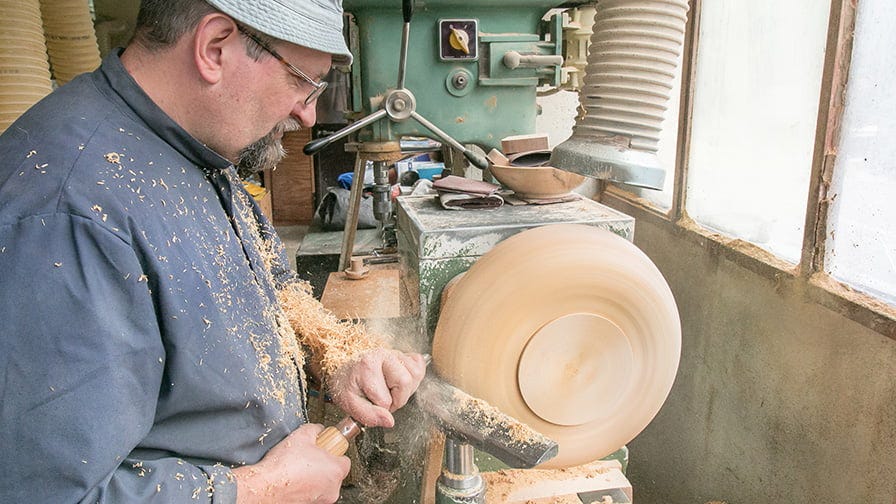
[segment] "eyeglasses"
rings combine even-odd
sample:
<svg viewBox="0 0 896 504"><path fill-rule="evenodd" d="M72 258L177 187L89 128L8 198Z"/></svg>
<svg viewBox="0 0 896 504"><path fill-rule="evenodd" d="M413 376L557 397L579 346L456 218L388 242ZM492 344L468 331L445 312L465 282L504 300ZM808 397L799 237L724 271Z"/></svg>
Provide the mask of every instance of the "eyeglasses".
<svg viewBox="0 0 896 504"><path fill-rule="evenodd" d="M314 88L304 101L305 105L309 105L319 98L320 96L327 87L327 82L323 81L316 81L301 70L287 61L275 50L257 36L241 25L237 24L239 31L245 35L285 66L291 74L305 81Z"/></svg>

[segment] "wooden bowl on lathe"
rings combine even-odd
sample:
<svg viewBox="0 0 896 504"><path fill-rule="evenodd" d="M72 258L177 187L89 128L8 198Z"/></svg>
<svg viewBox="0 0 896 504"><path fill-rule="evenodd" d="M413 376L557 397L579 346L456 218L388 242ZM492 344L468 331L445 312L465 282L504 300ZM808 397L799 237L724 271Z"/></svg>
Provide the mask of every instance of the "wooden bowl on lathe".
<svg viewBox="0 0 896 504"><path fill-rule="evenodd" d="M438 374L458 388L485 401L559 443L559 456L543 464L541 468L564 468L594 461L615 451L633 439L656 415L669 393L677 371L681 345L680 323L674 297L657 267L634 244L606 230L579 224L560 224L534 228L508 238L486 253L445 293L433 344L433 363Z"/></svg>

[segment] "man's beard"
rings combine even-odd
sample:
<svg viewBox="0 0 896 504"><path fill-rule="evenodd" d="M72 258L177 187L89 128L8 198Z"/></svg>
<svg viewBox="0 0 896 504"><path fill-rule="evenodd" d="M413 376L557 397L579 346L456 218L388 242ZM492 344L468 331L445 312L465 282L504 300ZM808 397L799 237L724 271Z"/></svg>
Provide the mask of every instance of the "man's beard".
<svg viewBox="0 0 896 504"><path fill-rule="evenodd" d="M250 175L266 169L273 169L286 156L287 152L282 145L281 138L283 133L300 129L301 125L298 120L290 117L276 125L273 130L263 137L242 149L239 154L237 164L237 169L240 174Z"/></svg>

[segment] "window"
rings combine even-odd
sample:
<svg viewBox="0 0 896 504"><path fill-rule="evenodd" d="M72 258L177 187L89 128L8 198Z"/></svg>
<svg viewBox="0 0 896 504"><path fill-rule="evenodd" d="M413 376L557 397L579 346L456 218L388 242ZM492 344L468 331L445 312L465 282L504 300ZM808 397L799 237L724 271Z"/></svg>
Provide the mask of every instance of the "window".
<svg viewBox="0 0 896 504"><path fill-rule="evenodd" d="M896 4L889 0L863 0L859 5L856 22L856 33L848 81L839 147L833 175L833 184L828 196L832 201L828 224L828 242L825 269L835 278L863 291L896 305L896 95L892 92L896 84Z"/></svg>
<svg viewBox="0 0 896 504"><path fill-rule="evenodd" d="M606 190L604 197L626 201L639 217L667 220L711 246L722 247L761 274L801 285L798 291L855 320L896 339L896 177L896 51L896 4L889 0L774 1L730 0L724 2L692 0L682 80L681 127L674 146L666 145L662 160L677 152L675 186L651 195L622 185ZM675 131L678 124L673 115L663 125ZM730 245L730 237L754 246Z"/></svg>
<svg viewBox="0 0 896 504"><path fill-rule="evenodd" d="M708 228L751 242L794 264L799 261L812 160L827 29L829 6L817 0L766 1L730 0L723 2L704 2L695 64L694 101L687 187L687 212L692 219Z"/></svg>

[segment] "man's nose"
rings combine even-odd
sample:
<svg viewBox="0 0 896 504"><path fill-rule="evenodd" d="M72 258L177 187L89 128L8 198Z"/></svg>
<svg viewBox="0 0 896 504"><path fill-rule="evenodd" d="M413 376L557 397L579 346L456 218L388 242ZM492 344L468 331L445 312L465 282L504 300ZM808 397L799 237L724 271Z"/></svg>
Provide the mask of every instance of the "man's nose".
<svg viewBox="0 0 896 504"><path fill-rule="evenodd" d="M298 101L294 107L291 114L294 117L301 123L303 127L310 128L316 123L316 101L306 105L303 101Z"/></svg>

